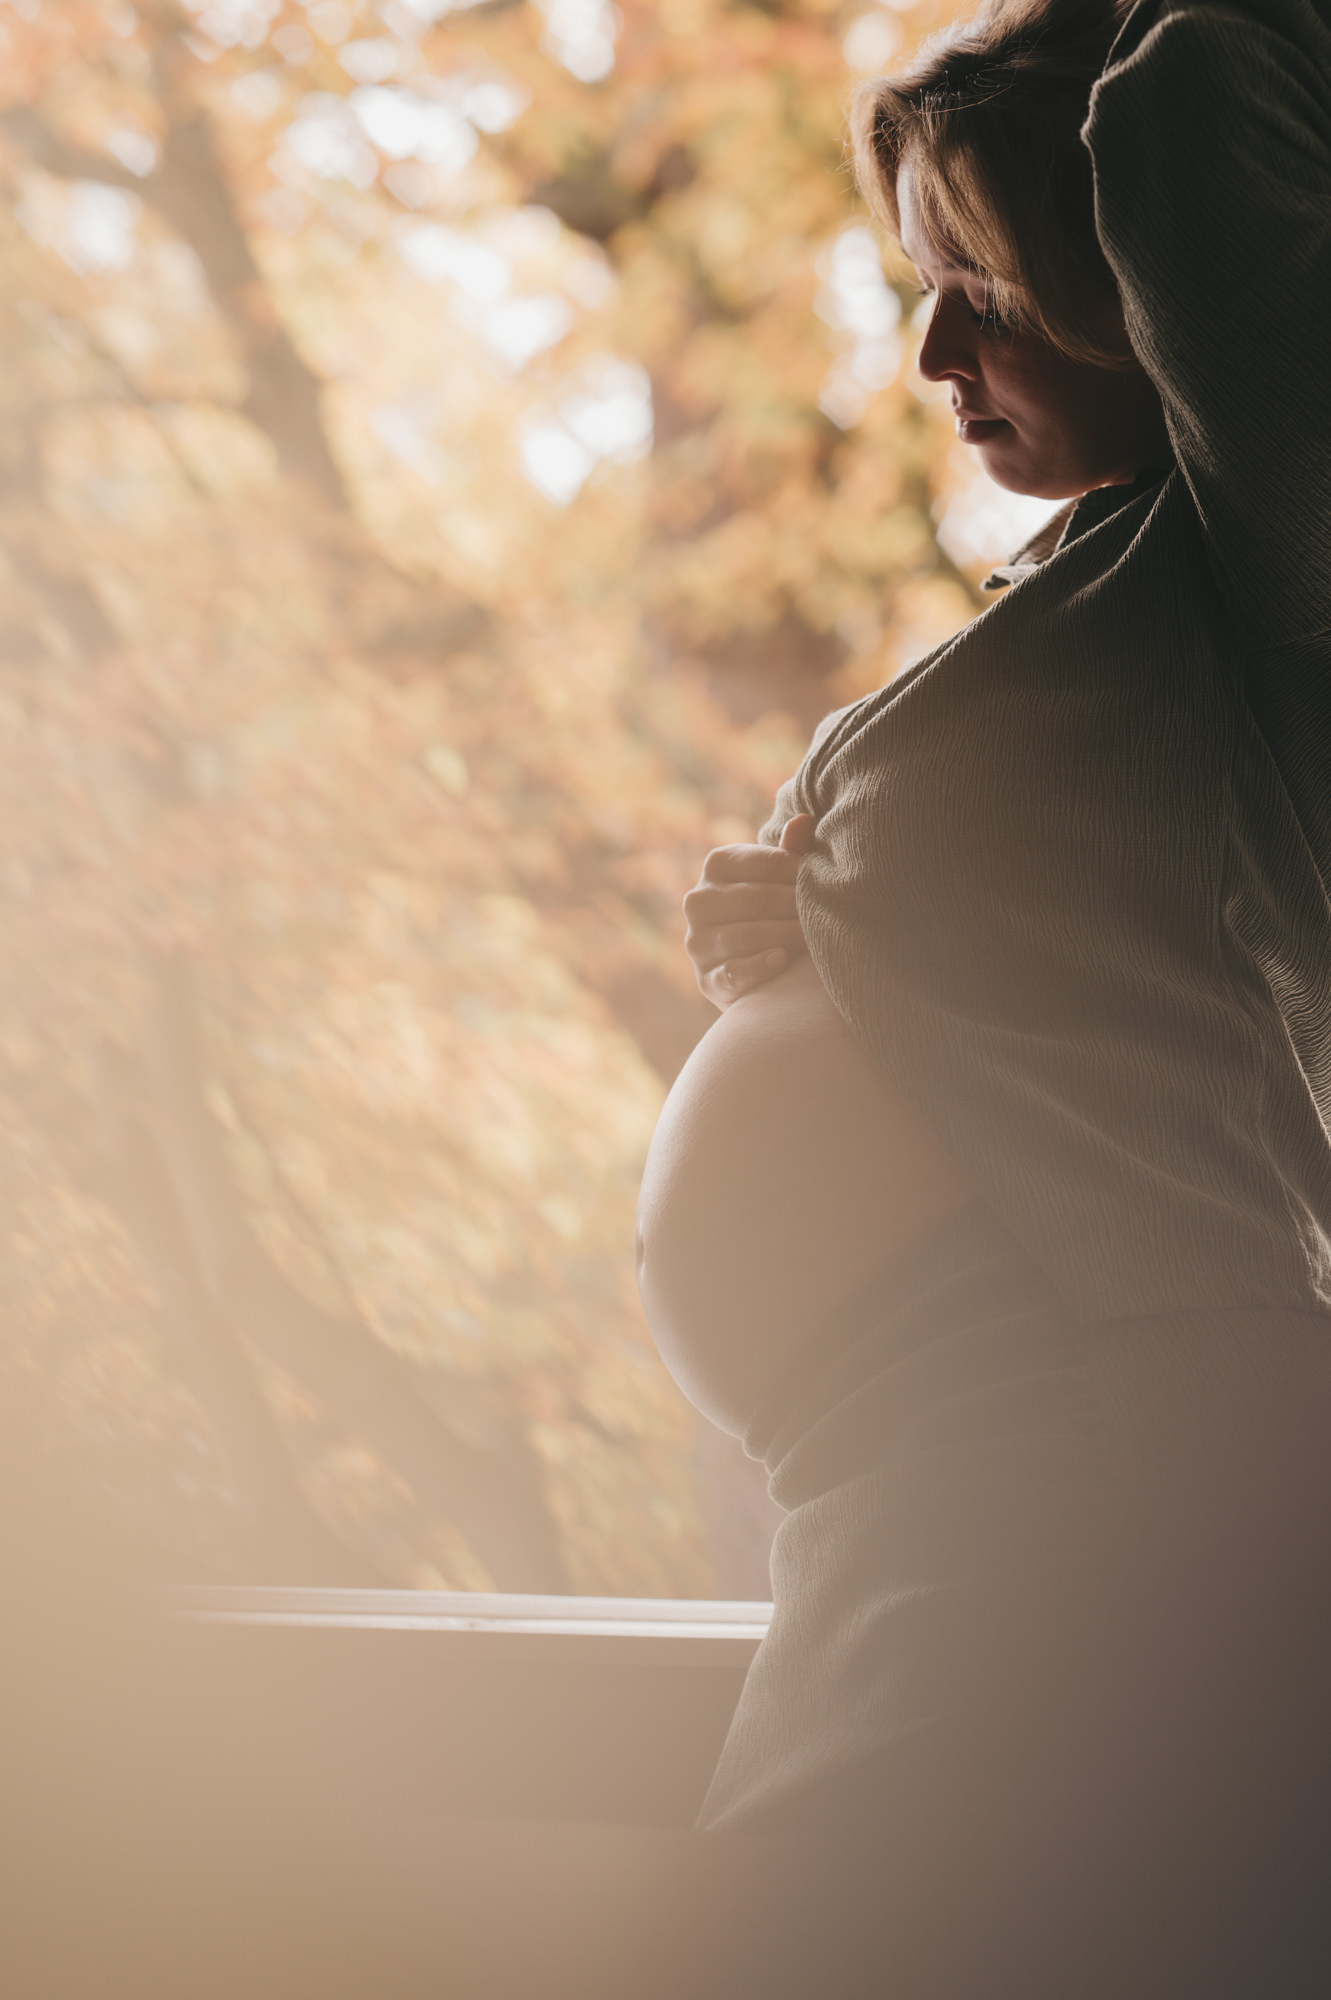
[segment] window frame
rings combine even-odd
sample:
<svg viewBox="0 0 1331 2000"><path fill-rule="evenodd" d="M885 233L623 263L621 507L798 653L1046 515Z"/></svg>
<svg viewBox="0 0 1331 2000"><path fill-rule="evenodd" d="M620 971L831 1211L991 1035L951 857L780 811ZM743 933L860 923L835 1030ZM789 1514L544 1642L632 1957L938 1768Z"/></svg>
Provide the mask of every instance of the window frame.
<svg viewBox="0 0 1331 2000"><path fill-rule="evenodd" d="M321 1805L329 1822L345 1826L549 1823L686 1831L697 1815L772 1607L765 1602L643 1599L369 1589L226 1585L180 1587L170 1594L170 1619L215 1728L263 1767Z"/></svg>

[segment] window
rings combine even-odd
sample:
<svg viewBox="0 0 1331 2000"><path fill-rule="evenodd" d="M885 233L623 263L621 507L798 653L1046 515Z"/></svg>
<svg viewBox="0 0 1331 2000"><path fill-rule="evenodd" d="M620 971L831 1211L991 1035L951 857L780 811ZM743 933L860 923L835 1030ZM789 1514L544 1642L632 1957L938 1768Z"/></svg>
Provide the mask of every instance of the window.
<svg viewBox="0 0 1331 2000"><path fill-rule="evenodd" d="M895 270L850 205L839 163L847 60L929 26L930 1L883 16L725 0L594 6L188 0L188 22L108 1L99 9L7 8L4 150L20 225L3 238L5 447L0 704L5 835L0 920L12 978L0 1003L8 1365L41 1385L49 1423L190 1581L698 1599L761 1596L772 1517L755 1470L692 1415L656 1360L634 1299L630 1230L639 1164L665 1087L710 1018L680 953L679 899L710 845L751 835L817 719L971 614L973 573L938 551L933 522L959 484L943 413L916 398L904 366Z"/></svg>

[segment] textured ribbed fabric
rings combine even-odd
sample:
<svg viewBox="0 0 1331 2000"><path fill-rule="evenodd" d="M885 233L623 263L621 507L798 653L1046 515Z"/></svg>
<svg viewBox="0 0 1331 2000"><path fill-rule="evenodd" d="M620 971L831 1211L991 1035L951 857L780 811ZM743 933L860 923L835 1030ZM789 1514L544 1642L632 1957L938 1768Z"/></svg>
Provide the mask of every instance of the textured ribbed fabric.
<svg viewBox="0 0 1331 2000"><path fill-rule="evenodd" d="M872 1825L871 1853L921 1834L922 1883L947 1882L961 1828L984 1825L987 1852L1027 1837L1049 1881L1063 1845L1088 1883L1091 1831L1117 1798L1124 1856L1192 1854L1208 1819L1260 1823L1239 1801L1270 1780L1279 1817L1308 1770L1314 1797L1331 1788L1331 1747L1321 1722L1331 1639L1308 1625L1331 1588L1331 329L1331 0L1146 0L1131 16L1093 97L1088 125L1102 241L1121 285L1133 340L1164 398L1176 462L1079 501L1000 575L1007 592L965 631L883 690L827 719L763 835L773 841L793 812L815 814L818 841L800 871L800 913L820 975L859 1041L942 1139L980 1199L908 1249L775 1381L747 1439L788 1513L774 1544L775 1622L753 1665L701 1824L835 1838ZM1234 1778L1224 1807L1202 1798L1216 1771ZM1315 1662L1294 1690L1290 1662Z"/></svg>
<svg viewBox="0 0 1331 2000"><path fill-rule="evenodd" d="M1133 341L1163 395L1177 464L1077 504L1052 555L1015 568L1017 580L983 616L893 684L826 720L764 833L771 840L795 811L817 816L817 845L800 870L800 913L819 972L854 1033L1082 1321L1247 1305L1325 1309L1331 1302L1331 423L1331 38L1326 0L1266 0L1251 6L1147 0L1133 15L1095 92L1085 136L1094 160L1100 234L1124 295Z"/></svg>
<svg viewBox="0 0 1331 2000"><path fill-rule="evenodd" d="M811 1829L820 1816L841 1812L865 1768L886 1765L885 1797L899 1791L901 1761L939 1715L954 1726L973 1656L958 1623L993 1627L993 1594L1012 1590L1018 1576L1066 1567L1086 1538L1072 1524L1096 1471L1096 1416L1080 1345L1047 1281L989 1213L976 1203L910 1245L804 1349L803 1366L772 1387L746 1433L746 1449L769 1467L773 1497L787 1510L772 1551L775 1617L749 1675L703 1815L704 1825Z"/></svg>
<svg viewBox="0 0 1331 2000"><path fill-rule="evenodd" d="M917 1239L823 1328L754 1414L745 1447L768 1465L773 1496L788 1510L773 1547L774 1621L750 1671L700 1822L711 1831L775 1832L815 1841L862 1835L921 1840L926 1815L944 1852L976 1815L1003 1822L1026 1784L1025 1823L1033 1841L1054 1838L1061 1810L1073 1838L1087 1838L1116 1772L1095 1767L1115 1741L1126 1781L1152 1783L1147 1731L1174 1738L1199 1692L1216 1679L1236 1627L1283 1671L1305 1603L1323 1604L1331 1587L1331 1347L1325 1314L1247 1307L1085 1326L1075 1320L1032 1259L982 1204L974 1203ZM1242 1733L1256 1751L1273 1702L1263 1695L1260 1670ZM1316 1716L1326 1708L1324 1675L1313 1687ZM1103 1701L1093 1685L1099 1671L1113 1684Z"/></svg>

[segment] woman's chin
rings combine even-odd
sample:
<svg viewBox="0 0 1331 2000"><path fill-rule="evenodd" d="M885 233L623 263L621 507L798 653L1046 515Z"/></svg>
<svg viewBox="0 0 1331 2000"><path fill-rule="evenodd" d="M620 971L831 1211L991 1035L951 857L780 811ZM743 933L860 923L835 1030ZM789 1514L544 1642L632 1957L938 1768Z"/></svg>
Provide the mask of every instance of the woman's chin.
<svg viewBox="0 0 1331 2000"><path fill-rule="evenodd" d="M1020 437L1010 431L976 447L986 473L995 484L1018 495L1055 503L1077 498L1101 484L1121 483L1117 480L1094 476L1077 468L1051 466L1038 460L1023 447ZM1132 474L1120 476L1130 480Z"/></svg>
<svg viewBox="0 0 1331 2000"><path fill-rule="evenodd" d="M1001 488L1019 495L1053 502L1070 498L1084 490L1074 482L1070 483L1047 467L1033 462L1022 449L1020 441L1010 433L978 447L979 456L989 478Z"/></svg>

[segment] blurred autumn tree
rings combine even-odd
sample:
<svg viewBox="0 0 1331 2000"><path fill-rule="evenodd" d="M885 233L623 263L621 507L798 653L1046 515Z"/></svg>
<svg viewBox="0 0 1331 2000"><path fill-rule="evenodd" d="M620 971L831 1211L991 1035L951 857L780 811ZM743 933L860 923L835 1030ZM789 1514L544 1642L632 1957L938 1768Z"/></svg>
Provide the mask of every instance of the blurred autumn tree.
<svg viewBox="0 0 1331 2000"><path fill-rule="evenodd" d="M631 1222L638 1169L664 1088L707 1021L679 948L678 901L709 845L750 834L816 718L967 618L989 502L965 485L939 409L912 394L902 360L903 290L853 204L841 146L847 84L929 26L938 11L813 0L539 0L189 0L8 0L2 23L0 751L5 799L0 916L11 974L0 1001L5 1236L0 1256L10 1363L45 1382L66 1431L194 1576L693 1595L745 1584L744 1507L649 1348L632 1289Z"/></svg>

